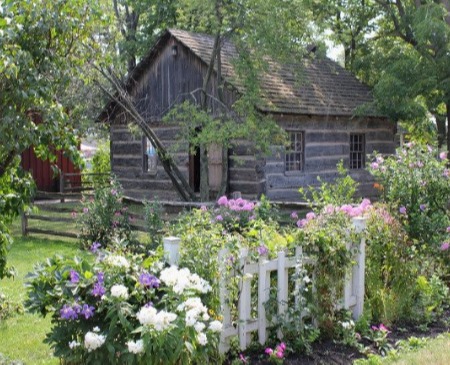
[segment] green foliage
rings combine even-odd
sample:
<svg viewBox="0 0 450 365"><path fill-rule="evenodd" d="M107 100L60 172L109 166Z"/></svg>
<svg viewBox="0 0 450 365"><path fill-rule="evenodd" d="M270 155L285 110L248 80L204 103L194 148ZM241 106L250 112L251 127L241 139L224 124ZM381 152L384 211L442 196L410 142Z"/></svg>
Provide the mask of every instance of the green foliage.
<svg viewBox="0 0 450 365"><path fill-rule="evenodd" d="M0 293L0 323L6 319L11 317L17 314L23 314L23 305L20 303L15 302L10 298L6 295L1 292Z"/></svg>
<svg viewBox="0 0 450 365"><path fill-rule="evenodd" d="M388 203L391 209L401 221L409 237L413 240L416 247L420 252L431 254L438 254L440 245L446 238L446 228L450 223L447 212L447 205L450 198L450 189L449 172L446 166L446 152L440 159L437 155L437 151L431 147L418 144L412 142L403 148L398 149L396 155L385 158L379 155L375 155L375 160L370 166L369 170L375 177L380 185L383 200Z"/></svg>
<svg viewBox="0 0 450 365"><path fill-rule="evenodd" d="M154 249L162 245L162 241L164 230L164 222L162 217L164 211L162 206L160 202L156 201L150 202L144 201L144 218L150 242L150 248Z"/></svg>
<svg viewBox="0 0 450 365"><path fill-rule="evenodd" d="M334 183L323 182L319 175L317 179L320 185L318 188L311 186L306 189L302 187L298 190L305 200L309 202L312 207L316 207L319 211L328 204L339 206L345 204L350 204L355 202L355 194L359 184L349 175L347 170L343 167L343 161L341 160L337 165L338 177L332 182Z"/></svg>
<svg viewBox="0 0 450 365"><path fill-rule="evenodd" d="M12 241L8 226L12 221L16 217L23 211L27 210L31 199L35 191L35 185L30 175L17 168L18 160L16 159L14 164L10 167L4 175L0 175L0 279L5 276L9 276L13 275L13 269L7 267L6 258L7 253Z"/></svg>
<svg viewBox="0 0 450 365"><path fill-rule="evenodd" d="M391 323L401 320L410 320L417 317L417 312L413 311L415 281L418 275L420 260L415 247L411 245L401 223L393 216L389 212L388 208L383 205L377 205L369 212L367 224L366 259L366 306L370 312L371 319L376 322Z"/></svg>
<svg viewBox="0 0 450 365"><path fill-rule="evenodd" d="M126 245L122 244L112 250L98 252L102 260L71 258L56 256L36 266L34 272L29 275L27 305L30 310L44 315L51 314L53 327L45 339L54 349L55 356L60 357L65 363L78 364L155 364L206 363L218 361L218 333L222 325L210 316L200 297L209 291L209 284L188 270L172 267L164 269L159 257L144 257L123 252Z"/></svg>
<svg viewBox="0 0 450 365"><path fill-rule="evenodd" d="M124 239L130 243L134 240L130 225L130 218L128 208L122 204L122 191L121 186L117 182L113 181L110 186L101 188L95 190L93 199L84 200L83 205L83 211L79 216L77 224L80 228L79 238L81 245L85 248L90 248L95 242L104 248L108 246L115 240L120 240Z"/></svg>
<svg viewBox="0 0 450 365"><path fill-rule="evenodd" d="M98 188L103 187L109 183L110 179L111 170L110 153L110 146L108 140L99 144L97 149L93 156L91 161L92 165L91 172L95 174L108 174L108 176L100 176L92 175L92 181L94 188Z"/></svg>
<svg viewBox="0 0 450 365"><path fill-rule="evenodd" d="M429 280L423 276L419 276L416 280L415 291L417 296L415 306L415 313L419 316L415 319L420 323L425 324L429 323L440 317L443 313L446 307L448 307L449 289L445 283L436 275L432 275Z"/></svg>

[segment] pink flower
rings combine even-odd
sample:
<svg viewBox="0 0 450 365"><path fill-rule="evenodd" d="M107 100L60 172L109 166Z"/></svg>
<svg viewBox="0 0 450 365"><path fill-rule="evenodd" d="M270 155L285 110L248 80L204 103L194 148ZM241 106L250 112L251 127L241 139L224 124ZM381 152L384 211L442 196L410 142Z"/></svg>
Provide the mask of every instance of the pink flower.
<svg viewBox="0 0 450 365"><path fill-rule="evenodd" d="M72 218L76 218L77 216L77 214L74 210L71 214Z"/></svg>
<svg viewBox="0 0 450 365"><path fill-rule="evenodd" d="M450 175L450 170L448 169L444 169L443 176L445 177L449 177Z"/></svg>
<svg viewBox="0 0 450 365"><path fill-rule="evenodd" d="M448 152L446 151L442 152L439 154L440 159L442 160L446 160L448 155Z"/></svg>
<svg viewBox="0 0 450 365"><path fill-rule="evenodd" d="M215 219L217 220L215 221L223 221L223 219L222 215L217 215Z"/></svg>
<svg viewBox="0 0 450 365"><path fill-rule="evenodd" d="M449 242L446 242L442 243L442 244L440 248L441 251L445 251L449 249L450 245L450 243Z"/></svg>
<svg viewBox="0 0 450 365"><path fill-rule="evenodd" d="M298 215L297 212L293 211L290 215L291 218L294 219L298 219Z"/></svg>
<svg viewBox="0 0 450 365"><path fill-rule="evenodd" d="M282 351L285 351L286 349L286 345L283 341L279 346Z"/></svg>
<svg viewBox="0 0 450 365"><path fill-rule="evenodd" d="M371 162L371 168L375 170L379 168L379 164L377 162L373 162L372 164Z"/></svg>
<svg viewBox="0 0 450 365"><path fill-rule="evenodd" d="M305 226L307 222L307 220L305 219L300 219L302 220L298 220L296 224L297 224L297 227L301 228Z"/></svg>
<svg viewBox="0 0 450 365"><path fill-rule="evenodd" d="M269 348L266 348L265 351L265 353L269 355L269 356L273 354L273 349Z"/></svg>
<svg viewBox="0 0 450 365"><path fill-rule="evenodd" d="M306 219L309 221L315 218L316 216L314 212L310 212L306 214Z"/></svg>
<svg viewBox="0 0 450 365"><path fill-rule="evenodd" d="M202 205L200 209L202 210L200 211L207 211L208 210L206 206L204 205Z"/></svg>
<svg viewBox="0 0 450 365"><path fill-rule="evenodd" d="M446 230L449 234L450 232L450 226L449 227L448 226Z"/></svg>
<svg viewBox="0 0 450 365"><path fill-rule="evenodd" d="M388 328L381 323L378 328L380 331L386 332L390 332Z"/></svg>
<svg viewBox="0 0 450 365"><path fill-rule="evenodd" d="M227 197L225 196L223 196L219 198L217 202L218 204L219 205L223 206L227 205L228 201Z"/></svg>
<svg viewBox="0 0 450 365"><path fill-rule="evenodd" d="M276 357L281 359L282 357L283 359L283 355L284 355L282 351L277 351L276 353Z"/></svg>
<svg viewBox="0 0 450 365"><path fill-rule="evenodd" d="M88 213L89 211L90 210L86 207L83 208L83 213Z"/></svg>

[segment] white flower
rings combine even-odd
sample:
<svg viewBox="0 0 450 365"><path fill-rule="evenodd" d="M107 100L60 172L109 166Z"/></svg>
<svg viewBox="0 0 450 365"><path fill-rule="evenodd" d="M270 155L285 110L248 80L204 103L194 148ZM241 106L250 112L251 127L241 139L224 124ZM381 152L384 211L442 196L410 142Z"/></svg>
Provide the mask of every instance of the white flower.
<svg viewBox="0 0 450 365"><path fill-rule="evenodd" d="M223 327L223 324L219 321L215 320L210 323L209 328L212 332L221 332Z"/></svg>
<svg viewBox="0 0 450 365"><path fill-rule="evenodd" d="M172 266L161 271L160 277L161 281L167 285L172 287L175 293L182 294L186 290L194 290L203 293L205 293L211 290L211 287L208 282L201 278L196 274L191 274L188 268L183 268L179 270L176 266Z"/></svg>
<svg viewBox="0 0 450 365"><path fill-rule="evenodd" d="M126 258L122 256L118 255L110 255L106 257L105 262L111 266L128 269L130 266L130 265Z"/></svg>
<svg viewBox="0 0 450 365"><path fill-rule="evenodd" d="M175 321L177 317L176 313L167 312L163 310L159 312L158 312L155 318L155 323L154 321L153 325L156 331L163 331L170 327L171 322Z"/></svg>
<svg viewBox="0 0 450 365"><path fill-rule="evenodd" d="M127 343L128 351L131 353L138 354L143 352L144 350L144 344L142 339L135 341L128 341Z"/></svg>
<svg viewBox="0 0 450 365"><path fill-rule="evenodd" d="M204 321L208 321L210 318L209 314L206 312L204 312L202 316L202 318Z"/></svg>
<svg viewBox="0 0 450 365"><path fill-rule="evenodd" d="M93 332L87 332L85 336L84 343L84 345L88 352L95 350L103 345L106 339L105 335L100 335Z"/></svg>
<svg viewBox="0 0 450 365"><path fill-rule="evenodd" d="M93 328L93 332L100 332L100 328L97 326Z"/></svg>
<svg viewBox="0 0 450 365"><path fill-rule="evenodd" d="M145 325L154 327L156 331L163 331L171 326L171 322L176 320L177 316L175 313L167 312L163 310L159 312L153 307L142 307L136 316L139 321L142 325Z"/></svg>
<svg viewBox="0 0 450 365"><path fill-rule="evenodd" d="M202 346L205 346L206 345L208 341L207 342L207 337L205 333L198 333L197 338L198 343Z"/></svg>
<svg viewBox="0 0 450 365"><path fill-rule="evenodd" d="M199 333L201 332L205 329L206 325L202 322L197 322L196 324L195 322L194 329L197 330L195 331Z"/></svg>
<svg viewBox="0 0 450 365"><path fill-rule="evenodd" d="M144 307L142 307L136 316L141 325L149 325L154 323L155 321L155 317L157 313L157 311L154 307L148 306Z"/></svg>
<svg viewBox="0 0 450 365"><path fill-rule="evenodd" d="M311 282L311 280L308 276L304 276L306 277L303 277L303 282L307 284Z"/></svg>
<svg viewBox="0 0 450 365"><path fill-rule="evenodd" d="M69 344L68 344L70 349L73 349L80 346L81 344L78 342L74 340L74 341L69 342Z"/></svg>
<svg viewBox="0 0 450 365"><path fill-rule="evenodd" d="M125 300L128 299L129 295L128 292L128 288L121 284L116 284L111 287L111 296L114 297L120 298Z"/></svg>
<svg viewBox="0 0 450 365"><path fill-rule="evenodd" d="M354 327L354 322L351 320L345 322L341 322L341 327L342 325L343 329L349 329Z"/></svg>

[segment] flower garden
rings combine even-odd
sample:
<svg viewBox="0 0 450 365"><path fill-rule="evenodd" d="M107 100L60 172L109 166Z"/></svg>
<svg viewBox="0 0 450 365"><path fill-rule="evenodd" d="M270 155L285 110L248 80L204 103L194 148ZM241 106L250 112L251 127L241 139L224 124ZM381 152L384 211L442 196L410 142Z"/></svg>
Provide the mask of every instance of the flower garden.
<svg viewBox="0 0 450 365"><path fill-rule="evenodd" d="M62 364L101 364L294 363L301 356L313 356L316 343L330 343L352 349L360 358L357 364L374 363L383 357L396 356L397 350L390 339L397 328L427 329L438 323L448 329L446 316L449 300L450 222L448 212L450 185L446 153L440 154L432 147L411 143L392 156L373 155L369 168L380 196L377 202L355 197L357 184L341 169L335 184L323 184L316 190L301 190L302 197L312 202L310 212L291 212L282 219L282 214L264 198L257 202L221 197L213 207L204 206L181 214L169 222L163 222L155 206L147 211L148 237L144 240L137 238L131 227L129 209L123 204L120 186L114 181L110 187L96 191L93 199L86 199L78 214L79 243L83 250L79 257L56 254L37 264L26 280L27 299L24 304L27 311L51 318L45 341ZM296 254L297 262L286 272L290 275L286 285L287 297L280 302L276 284L279 275L275 272L267 277L268 287L262 309L257 300L259 278L244 271L243 249L249 262L268 262L282 253L290 257ZM364 307L357 319L342 302L347 278L354 266L360 240L365 241ZM240 345L239 334L231 337L225 351L223 346L226 331L239 327L244 286L250 294L248 317L258 317L263 309L267 324L265 343L260 343L256 334L247 334L250 345L245 350ZM166 236L180 237L178 265L168 265L162 242ZM351 221L356 217L364 217L366 227L363 232L356 231ZM0 315L7 312L6 300L0 300ZM232 326L224 326L224 306Z"/></svg>

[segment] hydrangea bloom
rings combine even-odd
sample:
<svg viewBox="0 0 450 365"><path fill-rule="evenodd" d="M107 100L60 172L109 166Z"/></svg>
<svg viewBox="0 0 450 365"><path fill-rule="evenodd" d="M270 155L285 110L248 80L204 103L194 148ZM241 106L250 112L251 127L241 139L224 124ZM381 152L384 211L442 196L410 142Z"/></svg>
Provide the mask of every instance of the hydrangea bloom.
<svg viewBox="0 0 450 365"><path fill-rule="evenodd" d="M197 322L196 324L195 322L194 329L197 331L195 332L201 333L206 327L206 325L202 322Z"/></svg>
<svg viewBox="0 0 450 365"><path fill-rule="evenodd" d="M124 300L128 299L129 294L128 293L128 288L121 284L116 284L111 287L111 296L114 297L124 299Z"/></svg>
<svg viewBox="0 0 450 365"><path fill-rule="evenodd" d="M177 316L176 314L162 310L159 312L153 307L144 306L139 311L136 316L139 322L143 325L152 326L157 331L163 331L170 327L171 323L176 320Z"/></svg>
<svg viewBox="0 0 450 365"><path fill-rule="evenodd" d="M106 339L104 335L101 335L90 331L86 333L84 343L85 347L89 353L94 350L95 350L103 345Z"/></svg>
<svg viewBox="0 0 450 365"><path fill-rule="evenodd" d="M220 321L216 320L214 321L212 321L209 326L209 330L211 330L213 332L221 332L223 328L223 324Z"/></svg>
<svg viewBox="0 0 450 365"><path fill-rule="evenodd" d="M197 335L197 339L198 343L202 346L205 346L206 345L208 341L207 342L207 337L205 333L198 333Z"/></svg>
<svg viewBox="0 0 450 365"><path fill-rule="evenodd" d="M143 352L144 350L144 344L142 339L141 339L134 342L135 341L128 341L127 343L128 351L131 353L138 354Z"/></svg>
<svg viewBox="0 0 450 365"><path fill-rule="evenodd" d="M69 344L68 343L70 349L73 349L80 346L81 344L78 342L74 340L72 341L70 341Z"/></svg>
<svg viewBox="0 0 450 365"><path fill-rule="evenodd" d="M136 316L141 325L149 325L153 323L154 323L154 317L156 316L157 312L157 311L154 307L150 306L145 306L140 309Z"/></svg>
<svg viewBox="0 0 450 365"><path fill-rule="evenodd" d="M189 270L185 268L178 270L177 266L172 266L161 271L160 276L160 280L168 286L172 287L175 293L180 294L187 290L195 290L204 293L210 292L211 288L207 281L201 278L196 274L191 274Z"/></svg>
<svg viewBox="0 0 450 365"><path fill-rule="evenodd" d="M122 256L118 255L110 255L106 257L105 262L107 264L111 266L116 267L128 269L130 266L130 265L126 258Z"/></svg>

